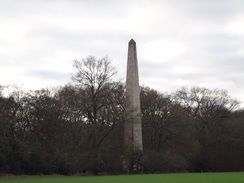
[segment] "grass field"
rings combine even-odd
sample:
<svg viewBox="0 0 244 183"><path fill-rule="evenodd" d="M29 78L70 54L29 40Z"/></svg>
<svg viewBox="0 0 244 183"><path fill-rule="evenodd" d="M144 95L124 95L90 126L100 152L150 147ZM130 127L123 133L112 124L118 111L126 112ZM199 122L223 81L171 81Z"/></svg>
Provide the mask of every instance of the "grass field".
<svg viewBox="0 0 244 183"><path fill-rule="evenodd" d="M70 176L65 177L61 176L45 176L39 177L35 176L31 177L24 177L4 178L0 178L0 183L244 183L244 172L239 172L237 173L192 173L170 174L165 174L143 175L129 175L107 176L80 177Z"/></svg>

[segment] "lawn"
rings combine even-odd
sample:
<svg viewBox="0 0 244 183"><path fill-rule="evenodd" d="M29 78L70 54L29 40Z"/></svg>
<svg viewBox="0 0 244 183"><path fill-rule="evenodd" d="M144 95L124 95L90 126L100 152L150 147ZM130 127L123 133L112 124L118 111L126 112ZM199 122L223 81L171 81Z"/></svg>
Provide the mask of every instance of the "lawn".
<svg viewBox="0 0 244 183"><path fill-rule="evenodd" d="M192 173L170 174L164 174L142 175L129 175L107 176L80 177L70 176L65 177L61 176L47 176L39 177L35 176L31 177L26 177L4 178L0 178L0 183L244 183L244 172L235 172L233 173Z"/></svg>

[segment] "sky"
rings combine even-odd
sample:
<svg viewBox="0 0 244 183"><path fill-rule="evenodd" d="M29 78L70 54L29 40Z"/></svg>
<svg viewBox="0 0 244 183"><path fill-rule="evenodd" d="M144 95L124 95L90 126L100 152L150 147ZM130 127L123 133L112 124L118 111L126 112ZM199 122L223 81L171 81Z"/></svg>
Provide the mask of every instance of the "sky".
<svg viewBox="0 0 244 183"><path fill-rule="evenodd" d="M227 90L232 97L238 99L244 108L244 0L38 0L0 0L0 85L19 85L24 89L31 90L65 85L71 81L71 74L75 72L73 65L74 60L80 60L91 55L100 58L107 56L112 60L112 64L118 69L118 73L114 80L125 81L127 59L128 43L132 37L136 41L139 66L140 84L157 90L164 93L171 93L183 87L190 88L194 86L205 87L211 89L220 89Z"/></svg>

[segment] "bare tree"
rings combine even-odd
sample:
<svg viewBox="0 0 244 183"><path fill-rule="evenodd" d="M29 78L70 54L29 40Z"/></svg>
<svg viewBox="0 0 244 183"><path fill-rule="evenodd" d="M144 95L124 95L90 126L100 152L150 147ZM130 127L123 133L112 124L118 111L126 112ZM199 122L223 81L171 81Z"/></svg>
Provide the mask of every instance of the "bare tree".
<svg viewBox="0 0 244 183"><path fill-rule="evenodd" d="M230 96L227 91L223 90L220 90L216 89L212 90L205 88L198 87L194 87L189 90L186 88L181 88L183 89L177 91L174 95L174 100L177 102L182 106L188 110L189 115L206 122L205 123L205 125L212 125L217 122L221 119L228 116L230 112L234 110L238 107L239 103L238 101Z"/></svg>
<svg viewBox="0 0 244 183"><path fill-rule="evenodd" d="M216 151L216 147L223 146L220 144L226 143L226 136L230 137L230 133L227 126L224 122L226 119L231 118L231 113L238 107L239 103L238 101L230 96L226 90L220 90L216 89L212 90L205 88L198 87L194 87L189 90L187 88L183 88L175 92L173 99L177 102L187 110L188 115L192 116L195 120L195 126L197 130L197 137L201 145L202 149L198 157L195 161L196 167L195 171L211 171L212 166L211 163L215 154L221 152Z"/></svg>
<svg viewBox="0 0 244 183"><path fill-rule="evenodd" d="M113 129L116 123L115 117L110 116L115 114L118 106L117 100L114 96L118 89L116 89L119 85L119 83L111 83L112 77L117 73L117 69L111 64L111 60L107 57L105 57L97 60L94 56L90 56L80 61L75 60L74 65L75 70L76 68L76 73L72 75L72 79L77 85L80 90L81 109L82 111L84 123L86 123L87 131L91 131L89 135L91 144L91 150L95 160L97 162L100 147L103 142ZM95 161L93 167L97 166Z"/></svg>
<svg viewBox="0 0 244 183"><path fill-rule="evenodd" d="M100 90L107 82L109 82L112 77L117 73L117 69L113 66L111 65L111 61L108 57L104 57L100 59L95 59L97 58L93 56L89 56L85 59L80 60L82 61L75 60L74 63L74 68L76 69L76 73L72 76L72 80L76 82L80 85L82 85L91 89L91 90L94 94Z"/></svg>
<svg viewBox="0 0 244 183"><path fill-rule="evenodd" d="M160 93L157 91L149 88L141 88L141 102L143 131L144 143L144 149L146 164L149 172L162 171L186 171L190 165L190 161L197 155L198 151L198 144L195 138L195 129L193 128L192 117L187 115L186 110L177 103L171 100L171 96Z"/></svg>

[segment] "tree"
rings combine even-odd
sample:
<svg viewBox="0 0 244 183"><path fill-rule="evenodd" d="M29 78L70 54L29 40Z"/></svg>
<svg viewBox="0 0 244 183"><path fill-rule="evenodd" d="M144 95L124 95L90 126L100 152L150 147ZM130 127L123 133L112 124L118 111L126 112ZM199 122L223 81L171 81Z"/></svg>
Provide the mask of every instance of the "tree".
<svg viewBox="0 0 244 183"><path fill-rule="evenodd" d="M174 96L174 100L180 104L182 106L188 110L189 115L202 120L206 122L205 126L213 124L218 122L218 120L224 117L227 117L230 112L237 108L239 104L239 102L235 99L230 96L227 91L218 89L210 90L206 88L196 87L194 87L189 90L186 88L182 88L182 89L175 92Z"/></svg>
<svg viewBox="0 0 244 183"><path fill-rule="evenodd" d="M159 172L168 172L187 171L191 165L191 161L196 155L198 151L199 147L197 142L195 138L195 130L193 126L192 119L179 104L172 101L170 95L165 95L160 93L155 90L148 88L141 88L141 104L142 116L144 148L144 152L146 160L147 170L152 173Z"/></svg>
<svg viewBox="0 0 244 183"><path fill-rule="evenodd" d="M110 81L113 76L117 73L117 69L113 66L111 64L111 60L107 57L102 58L97 60L94 56L90 56L85 59L83 59L80 61L75 60L74 63L74 68L76 69L76 73L72 76L73 81L77 82L77 84L86 88L87 87L91 90L93 95L98 93L104 85Z"/></svg>
<svg viewBox="0 0 244 183"><path fill-rule="evenodd" d="M212 171L214 167L210 165L218 162L212 163L214 155L219 153L216 147L220 150L226 142L225 143L226 136L229 136L228 128L224 122L226 119L231 118L231 114L238 106L239 102L235 99L230 96L227 91L218 89L210 90L206 88L194 87L189 90L184 88L175 92L173 100L178 103L187 110L188 115L194 118L198 136L197 136L201 146L201 151L199 155L195 161L195 171Z"/></svg>
<svg viewBox="0 0 244 183"><path fill-rule="evenodd" d="M115 119L122 116L117 114L121 112L121 105L116 97L123 97L117 95L117 90L120 84L118 83L111 83L111 78L117 73L117 69L111 65L111 60L107 57L106 57L97 60L94 56L90 56L80 61L75 60L74 65L75 70L76 68L76 73L72 75L72 80L76 83L80 93L81 109L85 125L88 132L89 140L91 143L91 153L93 160L92 168L94 172L98 172L100 162L99 157L101 146L104 141L114 128L119 119Z"/></svg>

